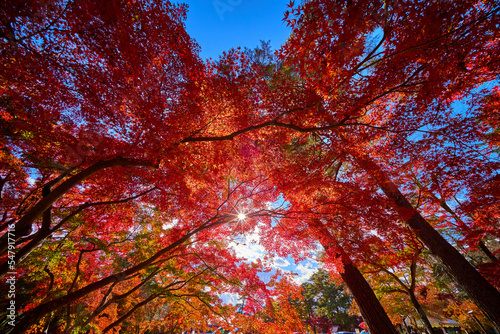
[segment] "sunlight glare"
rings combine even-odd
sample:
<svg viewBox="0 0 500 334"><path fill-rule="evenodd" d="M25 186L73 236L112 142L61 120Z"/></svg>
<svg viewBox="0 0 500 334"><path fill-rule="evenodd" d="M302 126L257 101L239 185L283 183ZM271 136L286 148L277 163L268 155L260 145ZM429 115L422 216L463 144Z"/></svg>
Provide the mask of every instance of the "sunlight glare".
<svg viewBox="0 0 500 334"><path fill-rule="evenodd" d="M246 217L246 215L242 213L239 213L237 217L238 217L239 220L244 220Z"/></svg>

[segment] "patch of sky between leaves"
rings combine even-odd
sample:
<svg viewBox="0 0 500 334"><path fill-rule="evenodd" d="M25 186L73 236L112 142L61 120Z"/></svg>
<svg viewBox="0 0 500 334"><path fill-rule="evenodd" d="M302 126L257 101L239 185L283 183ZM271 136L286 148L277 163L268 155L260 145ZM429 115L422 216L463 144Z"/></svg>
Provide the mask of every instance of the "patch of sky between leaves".
<svg viewBox="0 0 500 334"><path fill-rule="evenodd" d="M291 256L283 257L278 256L265 260L268 251L260 244L260 232L263 227L258 225L251 233L239 236L232 241L229 245L235 252L238 257L243 258L245 263L250 263L260 261L273 269L269 272L264 272L257 274L265 283L269 282L271 277L276 274L278 270L285 274L294 274L294 280L296 284L300 285L305 282L317 271L320 266L318 262L311 258L302 261L296 262ZM275 203L269 203L268 209L285 209L289 207L290 203L286 202L284 198L281 196ZM225 293L220 296L225 303L236 305L239 301L240 295ZM278 222L276 218L276 222L272 224L273 228Z"/></svg>

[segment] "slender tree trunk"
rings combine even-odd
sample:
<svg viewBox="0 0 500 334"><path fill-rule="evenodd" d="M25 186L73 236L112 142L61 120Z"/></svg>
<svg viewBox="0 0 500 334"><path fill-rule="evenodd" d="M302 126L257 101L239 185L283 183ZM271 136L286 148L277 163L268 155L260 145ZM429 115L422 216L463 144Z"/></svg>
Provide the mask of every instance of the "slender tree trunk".
<svg viewBox="0 0 500 334"><path fill-rule="evenodd" d="M396 334L397 330L392 323L386 313L369 284L358 269L353 265L351 261L343 257L342 262L344 267L344 271L341 276L353 295L356 302L360 309L363 318L366 323L371 334Z"/></svg>
<svg viewBox="0 0 500 334"><path fill-rule="evenodd" d="M401 316L399 317L401 317L402 325L404 329L406 332L406 334L410 334L410 331L406 323L405 319Z"/></svg>
<svg viewBox="0 0 500 334"><path fill-rule="evenodd" d="M441 332L438 330L433 328L429 320L427 315L423 309L417 298L415 294L416 284L417 259L420 253L421 253L421 249L418 249L414 255L411 262L410 269L411 283L409 287L395 274L388 270L384 269L382 270L392 277L399 283L402 289L397 291L403 292L409 296L410 300L420 317L423 322L424 326L429 334L438 334Z"/></svg>
<svg viewBox="0 0 500 334"><path fill-rule="evenodd" d="M437 198L431 191L427 189L417 181L417 185L427 193L430 198L437 204L450 214L454 218L458 225L460 229L467 233L472 232L471 228L467 225L447 203L442 194L440 194L441 198ZM483 252L490 261L495 262L497 259L487 247L481 239L477 244L478 248Z"/></svg>
<svg viewBox="0 0 500 334"><path fill-rule="evenodd" d="M477 245L480 250L486 255L491 262L493 262L497 261L497 259L492 253L482 240L480 240Z"/></svg>
<svg viewBox="0 0 500 334"><path fill-rule="evenodd" d="M398 332L390 320L371 287L358 269L353 264L347 255L338 244L336 240L321 222L317 221L309 224L320 232L320 242L327 252L331 250L337 253L341 260L343 265L343 270L340 274L343 280L353 295L356 302L359 307L364 320L366 322L371 334L397 334Z"/></svg>
<svg viewBox="0 0 500 334"><path fill-rule="evenodd" d="M90 203L86 203L82 205L77 209L58 222L54 227L50 228L50 224L45 224L46 228L43 228L36 233L29 242L15 252L15 262L18 266L42 241L43 241L53 233L63 226L69 220L81 212L86 208L96 205L116 204L120 203L124 203L139 197L150 192L156 188L153 188L146 191L135 196L120 200L102 202ZM7 261L0 265L0 279L4 277L9 270L8 263ZM50 217L50 211L48 210L43 214ZM47 211L49 212L47 215Z"/></svg>
<svg viewBox="0 0 500 334"><path fill-rule="evenodd" d="M467 292L469 296L481 309L495 325L500 330L500 292L496 289L450 244L415 210L409 202L379 165L369 157L353 153L353 155L357 162L378 184L387 197L393 202L393 206L400 216L434 255L438 257L459 285Z"/></svg>
<svg viewBox="0 0 500 334"><path fill-rule="evenodd" d="M438 330L433 328L427 316L427 315L418 301L416 297L413 292L410 292L409 296L412 303L415 309L418 313L425 327L429 334L439 334Z"/></svg>

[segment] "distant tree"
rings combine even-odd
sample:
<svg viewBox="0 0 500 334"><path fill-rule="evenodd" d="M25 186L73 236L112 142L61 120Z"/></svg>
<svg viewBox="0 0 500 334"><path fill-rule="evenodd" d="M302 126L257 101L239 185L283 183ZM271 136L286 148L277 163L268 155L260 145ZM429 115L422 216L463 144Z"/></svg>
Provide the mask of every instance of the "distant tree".
<svg viewBox="0 0 500 334"><path fill-rule="evenodd" d="M346 292L344 285L335 281L325 269L318 269L318 271L312 275L308 282L301 284L303 300L296 300L292 303L300 310L305 323L312 327L314 332L326 332L335 324L339 324L345 329L352 328L356 323L356 317L349 315L348 312L353 299L351 295Z"/></svg>

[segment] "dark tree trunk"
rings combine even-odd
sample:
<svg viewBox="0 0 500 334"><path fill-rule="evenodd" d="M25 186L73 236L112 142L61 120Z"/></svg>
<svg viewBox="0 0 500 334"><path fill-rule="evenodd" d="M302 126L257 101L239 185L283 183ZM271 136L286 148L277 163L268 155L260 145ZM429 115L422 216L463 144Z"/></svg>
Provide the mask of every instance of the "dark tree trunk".
<svg viewBox="0 0 500 334"><path fill-rule="evenodd" d="M406 198L387 175L379 166L376 162L366 156L354 155L355 158L358 163L378 184L387 197L393 202L393 206L400 216L434 255L438 257L459 285L467 292L469 296L488 317L495 325L500 330L500 292L494 287L450 244L415 210Z"/></svg>
<svg viewBox="0 0 500 334"><path fill-rule="evenodd" d="M497 261L497 259L492 253L489 249L484 243L483 241L479 241L477 245L480 250L486 255L491 262L493 262Z"/></svg>
<svg viewBox="0 0 500 334"><path fill-rule="evenodd" d="M28 234L32 227L32 224L40 217L59 199L75 186L79 184L86 179L96 173L107 168L122 166L127 167L140 166L157 168L157 165L147 161L132 159L128 159L120 157L118 157L105 161L100 161L92 165L67 179L46 195L25 214L19 220L15 225L16 229L16 240ZM8 234L6 233L0 237L0 255L8 251Z"/></svg>

